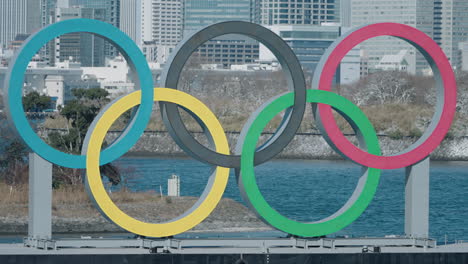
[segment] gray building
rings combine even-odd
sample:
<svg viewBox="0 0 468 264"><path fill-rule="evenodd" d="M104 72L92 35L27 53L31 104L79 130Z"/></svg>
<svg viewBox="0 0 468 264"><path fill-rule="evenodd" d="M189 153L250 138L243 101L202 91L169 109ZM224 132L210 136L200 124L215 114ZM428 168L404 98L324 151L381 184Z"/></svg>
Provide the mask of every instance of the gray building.
<svg viewBox="0 0 468 264"><path fill-rule="evenodd" d="M109 23L118 28L120 28L120 0L64 0L68 2L69 7L78 7L98 9L105 9L104 15L105 14L102 18L98 19L108 23ZM116 49L109 43L105 41L105 55L109 57L114 57L118 55Z"/></svg>
<svg viewBox="0 0 468 264"><path fill-rule="evenodd" d="M258 0L260 9L260 23L264 25L279 25L277 24L292 25L300 24L307 25L320 25L323 23L327 23L332 22L336 23L340 22L340 0L263 0Z"/></svg>
<svg viewBox="0 0 468 264"><path fill-rule="evenodd" d="M40 1L36 0L0 0L0 48L5 48L9 46L11 41L13 41L18 34L28 34L37 30L41 27L40 6Z"/></svg>
<svg viewBox="0 0 468 264"><path fill-rule="evenodd" d="M142 41L141 26L142 20L141 22L142 8L142 0L125 0L121 1L120 8L120 29L128 35L135 43L140 44Z"/></svg>
<svg viewBox="0 0 468 264"><path fill-rule="evenodd" d="M228 69L233 65L251 64L256 62L259 58L259 46L258 42L250 38L246 37L232 35L228 35L215 41L211 41L201 47L195 55L201 63L221 65L223 68Z"/></svg>
<svg viewBox="0 0 468 264"><path fill-rule="evenodd" d="M44 27L48 25L54 21L53 14L54 16L55 9L57 6L57 0L40 0L41 20L41 26Z"/></svg>
<svg viewBox="0 0 468 264"><path fill-rule="evenodd" d="M340 23L342 27L351 27L352 24L351 19L352 15L351 14L351 1L353 0L340 0Z"/></svg>
<svg viewBox="0 0 468 264"><path fill-rule="evenodd" d="M252 21L252 0L186 0L184 3L184 35L197 30L211 24L218 23L218 22L234 20L239 21Z"/></svg>
<svg viewBox="0 0 468 264"><path fill-rule="evenodd" d="M183 34L187 35L208 25L225 21L255 21L255 13L259 10L255 8L258 4L257 0L188 0L184 2L184 27ZM225 68L230 68L231 65L238 64L253 63L259 56L259 47L258 42L244 36L232 35L226 35L214 39L201 46L196 53L201 62L209 64L218 64Z"/></svg>
<svg viewBox="0 0 468 264"><path fill-rule="evenodd" d="M55 20L55 10L57 6L57 0L40 0L40 19L41 27L44 27L54 22ZM52 46L50 45L45 45L39 52L41 60L46 61L44 62L50 63L51 50Z"/></svg>
<svg viewBox="0 0 468 264"><path fill-rule="evenodd" d="M120 0L68 0L70 6L79 6L87 8L101 9L105 9L105 17L104 21L109 23L119 28L120 22Z"/></svg>
<svg viewBox="0 0 468 264"><path fill-rule="evenodd" d="M50 52L50 64L53 65L59 62L67 61L80 62L83 67L96 67L105 66L105 41L104 39L88 33L71 33L56 38L49 48ZM74 7L72 8L56 8L54 15L55 19L54 22L62 21L67 19L84 18L102 20L106 14L106 9L83 8L79 7Z"/></svg>
<svg viewBox="0 0 468 264"><path fill-rule="evenodd" d="M374 23L387 22L392 22L405 24L416 28L424 32L434 39L434 14L436 13L435 4L439 1L415 0L402 0L386 1L364 0L352 0L352 26L360 26ZM408 71L413 74L418 73L422 73L429 67L422 55L417 53L416 49L407 43L392 37L378 37L361 44L361 48L367 52L369 61L369 67L372 68L380 62L384 55L393 55L397 54L402 50L409 50L408 59L409 67Z"/></svg>
<svg viewBox="0 0 468 264"><path fill-rule="evenodd" d="M449 59L454 69L462 69L462 55L460 51L460 43L468 41L468 0L445 0L443 1L437 1L438 9L434 10L437 17L437 26L436 30L440 32L440 45ZM440 15L440 21L438 18Z"/></svg>
<svg viewBox="0 0 468 264"><path fill-rule="evenodd" d="M295 53L302 65L305 71L311 74L314 72L316 67L322 56L330 45L341 35L341 27L337 26L321 26L299 25L276 25L274 26L269 26L270 29L286 41ZM265 46L261 45L260 50L260 61L273 61L277 59ZM340 76L340 71L338 70L334 80L339 84Z"/></svg>
<svg viewBox="0 0 468 264"><path fill-rule="evenodd" d="M153 19L155 18L153 12L153 4L154 0L125 0L120 2L120 29L132 38L137 45L142 46L144 42L153 41Z"/></svg>
<svg viewBox="0 0 468 264"><path fill-rule="evenodd" d="M153 9L152 16L153 14L152 33L153 41L161 45L166 46L176 46L180 41L182 37L183 21L183 0L153 0ZM199 1L187 1L187 3L197 2Z"/></svg>

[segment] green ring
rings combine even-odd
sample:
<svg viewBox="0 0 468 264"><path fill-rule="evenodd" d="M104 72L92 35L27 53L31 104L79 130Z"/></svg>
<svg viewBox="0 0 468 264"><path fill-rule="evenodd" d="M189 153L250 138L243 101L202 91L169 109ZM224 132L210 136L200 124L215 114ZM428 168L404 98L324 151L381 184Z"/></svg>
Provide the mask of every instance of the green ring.
<svg viewBox="0 0 468 264"><path fill-rule="evenodd" d="M270 206L261 193L256 181L254 169L254 160L255 150L260 136L266 125L278 114L293 105L294 99L294 93L288 93L278 98L264 108L254 120L245 136L242 146L241 165L239 179L239 186L247 202L263 221L277 229L290 234L305 237L313 237L327 235L338 231L350 224L360 216L365 210L374 197L379 182L381 169L367 168L368 173L362 190L354 201L344 210L336 215L323 220L310 223L299 222L290 219L282 215ZM368 152L375 155L381 155L378 139L375 130L370 122L361 110L351 102L345 98L334 93L320 90L307 90L307 102L312 103L323 103L331 106L348 120L355 129L357 134L361 134Z"/></svg>

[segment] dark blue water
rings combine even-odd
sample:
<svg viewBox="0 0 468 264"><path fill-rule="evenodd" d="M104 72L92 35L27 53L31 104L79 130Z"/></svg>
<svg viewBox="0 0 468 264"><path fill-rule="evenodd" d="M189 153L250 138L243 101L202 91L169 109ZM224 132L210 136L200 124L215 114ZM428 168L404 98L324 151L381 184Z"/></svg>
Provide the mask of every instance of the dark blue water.
<svg viewBox="0 0 468 264"><path fill-rule="evenodd" d="M314 221L329 216L342 206L353 192L361 171L360 167L349 162L333 161L304 161L278 160L256 167L256 175L258 184L267 201L282 214L299 221ZM464 162L431 163L430 187L430 236L440 241L468 240L468 163ZM162 185L163 193L167 193L167 178L173 174L179 175L181 179L181 196L199 196L205 187L211 167L194 160L184 159L140 158L122 158L116 163L124 169L126 187L135 191L159 191ZM405 172L401 169L383 171L380 184L375 198L363 215L352 224L334 235L369 236L404 235L404 194ZM232 171L231 177L224 196L242 202Z"/></svg>

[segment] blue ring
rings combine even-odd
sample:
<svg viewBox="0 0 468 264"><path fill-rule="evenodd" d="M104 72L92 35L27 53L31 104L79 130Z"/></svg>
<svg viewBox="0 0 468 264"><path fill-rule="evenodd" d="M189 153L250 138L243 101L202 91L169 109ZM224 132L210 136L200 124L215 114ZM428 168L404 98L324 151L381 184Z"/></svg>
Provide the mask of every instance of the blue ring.
<svg viewBox="0 0 468 264"><path fill-rule="evenodd" d="M143 54L134 42L124 33L114 26L100 21L88 19L71 19L52 24L29 37L13 59L5 80L6 93L4 97L7 113L12 121L16 130L27 145L40 156L50 162L64 167L75 168L86 168L85 155L74 155L61 152L46 144L35 132L29 124L24 113L22 102L22 90L26 69L32 57L45 45L51 40L61 35L69 33L84 32L94 34L103 37L116 46L128 62L130 67L138 74L141 91L141 103L131 123L117 140L102 152L100 161L101 165L111 162L124 154L136 143L143 133L150 119L153 105L153 81L151 71Z"/></svg>

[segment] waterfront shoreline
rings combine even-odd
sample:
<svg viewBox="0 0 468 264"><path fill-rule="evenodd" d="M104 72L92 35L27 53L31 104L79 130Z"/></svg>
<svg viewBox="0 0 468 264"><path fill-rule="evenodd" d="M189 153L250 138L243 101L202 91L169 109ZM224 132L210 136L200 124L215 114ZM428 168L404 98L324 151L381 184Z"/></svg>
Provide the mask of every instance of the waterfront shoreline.
<svg viewBox="0 0 468 264"><path fill-rule="evenodd" d="M311 134L297 134L286 148L276 156L277 159L292 160L344 160L344 158L334 151L325 141L321 135ZM124 157L142 157L165 158L190 158L185 152L177 146L171 137L167 132L146 132ZM440 145L430 156L432 161L468 161L468 137L449 139L444 140ZM407 137L400 139L393 139L387 136L380 135L379 140L383 155L394 155L406 149L416 141L416 138L411 138ZM237 133L227 133L232 154L233 153L239 134ZM106 138L108 142L113 142L120 134L120 132L110 132ZM206 144L206 139L202 133L195 133L194 136L201 144ZM271 133L262 134L260 141L263 142L271 136ZM347 136L350 141L354 143L356 142L355 136Z"/></svg>

